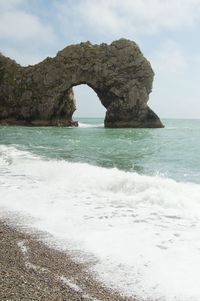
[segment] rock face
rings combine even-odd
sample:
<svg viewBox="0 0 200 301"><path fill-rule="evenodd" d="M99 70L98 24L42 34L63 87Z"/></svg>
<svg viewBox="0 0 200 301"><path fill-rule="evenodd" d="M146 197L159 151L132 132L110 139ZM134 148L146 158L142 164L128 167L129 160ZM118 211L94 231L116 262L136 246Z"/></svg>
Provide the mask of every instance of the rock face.
<svg viewBox="0 0 200 301"><path fill-rule="evenodd" d="M147 105L148 98L152 88L152 83L154 74L149 62L145 59L136 43L125 39L121 39L110 44L93 45L89 42L68 46L61 51L53 58L47 58L40 63L33 66L23 67L19 65L14 61L0 54L0 124L48 125L67 126L78 126L77 122L73 122L72 115L76 109L74 96L72 87L81 84L86 84L92 88L98 96L102 104L107 110L104 123L106 127L164 127L158 117Z"/></svg>

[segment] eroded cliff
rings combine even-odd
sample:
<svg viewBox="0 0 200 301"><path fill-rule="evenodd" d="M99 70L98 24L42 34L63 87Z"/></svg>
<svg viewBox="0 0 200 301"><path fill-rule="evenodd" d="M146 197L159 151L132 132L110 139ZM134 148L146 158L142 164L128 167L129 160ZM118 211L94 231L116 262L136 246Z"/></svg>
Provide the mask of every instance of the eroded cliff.
<svg viewBox="0 0 200 301"><path fill-rule="evenodd" d="M72 87L81 84L86 84L92 88L97 94L102 104L107 109L104 123L106 127L164 127L156 114L149 108L147 104L152 87L153 78L154 74L150 64L144 57L136 43L125 39L121 39L110 44L93 45L89 42L68 46L61 51L53 58L48 58L40 63L33 66L23 67L19 65L14 61L0 54L0 124L48 125L66 126L77 125L77 123L73 121L72 116L76 108Z"/></svg>

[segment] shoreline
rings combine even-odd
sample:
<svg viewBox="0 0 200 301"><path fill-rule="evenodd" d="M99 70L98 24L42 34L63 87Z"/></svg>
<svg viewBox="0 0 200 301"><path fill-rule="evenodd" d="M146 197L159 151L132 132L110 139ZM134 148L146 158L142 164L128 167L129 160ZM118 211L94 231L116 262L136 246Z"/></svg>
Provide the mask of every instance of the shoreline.
<svg viewBox="0 0 200 301"><path fill-rule="evenodd" d="M40 241L38 236L29 234L22 230L14 227L4 220L0 220L0 273L1 280L0 289L0 300L15 301L21 300L26 301L38 300L59 301L84 301L88 300L99 301L139 301L134 298L123 297L117 292L106 287L95 278L95 276L88 272L88 268L86 264L76 263L66 252L55 249L48 246L44 243Z"/></svg>

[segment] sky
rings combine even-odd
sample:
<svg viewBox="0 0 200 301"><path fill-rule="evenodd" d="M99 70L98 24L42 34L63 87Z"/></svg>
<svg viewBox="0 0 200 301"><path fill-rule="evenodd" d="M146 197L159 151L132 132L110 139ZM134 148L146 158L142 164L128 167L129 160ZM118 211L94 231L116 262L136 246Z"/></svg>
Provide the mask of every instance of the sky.
<svg viewBox="0 0 200 301"><path fill-rule="evenodd" d="M140 47L145 57L150 61L155 74L153 90L150 95L149 106L162 118L200 118L200 0L89 0L0 0L0 50L3 54L12 58L22 65L34 64L49 56L55 56L58 51L68 45L88 40L94 43L109 43L122 37L135 41ZM104 117L105 110L92 89L82 84L74 89L77 102L77 109L76 116L87 117Z"/></svg>

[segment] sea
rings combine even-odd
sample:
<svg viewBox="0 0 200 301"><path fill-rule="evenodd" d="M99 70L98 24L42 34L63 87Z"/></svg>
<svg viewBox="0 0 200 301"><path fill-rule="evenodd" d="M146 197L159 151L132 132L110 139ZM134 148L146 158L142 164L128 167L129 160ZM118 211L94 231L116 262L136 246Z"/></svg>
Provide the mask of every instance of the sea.
<svg viewBox="0 0 200 301"><path fill-rule="evenodd" d="M89 271L107 286L118 291L125 296L136 296L139 300L152 301L200 301L200 120L163 119L165 128L159 129L104 129L102 118L79 118L79 128L0 126L0 205L1 217L8 214L28 227L49 234L54 243L66 250L78 261L89 263Z"/></svg>

